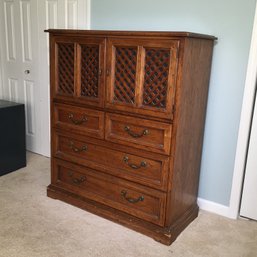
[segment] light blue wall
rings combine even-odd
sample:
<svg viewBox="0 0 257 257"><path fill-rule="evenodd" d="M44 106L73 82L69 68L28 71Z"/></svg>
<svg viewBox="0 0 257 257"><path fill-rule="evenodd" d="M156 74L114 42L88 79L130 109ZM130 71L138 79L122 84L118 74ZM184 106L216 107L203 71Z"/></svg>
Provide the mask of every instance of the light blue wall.
<svg viewBox="0 0 257 257"><path fill-rule="evenodd" d="M206 122L199 192L199 197L225 205L229 205L238 130L243 93L253 22L256 0L136 0L91 0L91 21L92 29L146 30L165 30L190 31L215 35L219 38L214 50L213 62L208 104Z"/></svg>

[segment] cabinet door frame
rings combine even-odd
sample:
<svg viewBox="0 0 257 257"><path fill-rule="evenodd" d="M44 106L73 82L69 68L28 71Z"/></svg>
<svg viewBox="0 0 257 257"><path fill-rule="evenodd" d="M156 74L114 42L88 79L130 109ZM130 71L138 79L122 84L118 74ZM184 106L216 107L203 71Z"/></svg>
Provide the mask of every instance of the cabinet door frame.
<svg viewBox="0 0 257 257"><path fill-rule="evenodd" d="M103 107L104 103L105 81L105 50L106 40L104 37L100 38L92 38L88 37L88 38L83 37L76 40L77 48L77 60L76 64L77 68L77 97L79 102L84 102L88 105ZM99 68L98 75L98 97L96 98L81 96L81 45L84 45L99 46L99 63L98 70Z"/></svg>
<svg viewBox="0 0 257 257"><path fill-rule="evenodd" d="M72 38L62 37L56 36L52 36L51 41L51 45L52 47L50 56L52 57L51 62L51 76L52 74L51 81L51 85L55 86L50 88L52 88L52 98L56 98L64 100L71 100L71 99L75 100L76 92L76 67L75 63L76 57L76 43L74 39ZM73 92L73 95L63 95L58 93L59 80L58 79L58 44L62 44L60 43L67 44L74 44L74 63L73 67L74 71Z"/></svg>
<svg viewBox="0 0 257 257"><path fill-rule="evenodd" d="M175 94L176 82L178 63L179 41L178 39L164 40L166 39L155 41L154 37L152 42L143 39L119 38L108 38L107 43L107 52L106 59L107 57L106 78L106 102L105 104L107 108L115 110L124 111L163 118L172 118L172 107L174 102ZM145 48L162 49L169 49L170 53L170 57L167 93L166 100L166 108L158 108L147 106L143 104L144 77L145 59ZM130 104L119 102L114 100L114 87L115 65L115 46L122 47L126 47L137 48L136 74L135 79L135 104Z"/></svg>
<svg viewBox="0 0 257 257"><path fill-rule="evenodd" d="M53 74L52 83L53 81L54 86L52 90L52 98L72 103L78 103L92 106L103 107L104 103L105 73L105 41L106 41L104 37L99 38L81 37L74 37L54 36L52 40L53 44L54 51ZM98 97L94 99L95 98L85 97L81 96L81 51L81 45L99 45L99 70L102 70L99 74L98 89ZM73 95L63 95L58 93L58 48L57 43L69 43L74 44L74 81L73 85L74 91Z"/></svg>

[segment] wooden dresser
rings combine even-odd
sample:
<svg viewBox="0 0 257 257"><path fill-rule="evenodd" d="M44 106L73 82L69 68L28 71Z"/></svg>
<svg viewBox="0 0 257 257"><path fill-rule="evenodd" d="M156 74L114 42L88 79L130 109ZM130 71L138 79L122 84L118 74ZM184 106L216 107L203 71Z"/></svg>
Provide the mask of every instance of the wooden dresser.
<svg viewBox="0 0 257 257"><path fill-rule="evenodd" d="M51 183L48 187L47 193L49 197L61 200L126 226L147 235L164 244L171 244L182 230L198 215L197 197L204 125L213 46L216 37L184 32L144 32L110 31L56 30L46 30L50 34L51 112Z"/></svg>

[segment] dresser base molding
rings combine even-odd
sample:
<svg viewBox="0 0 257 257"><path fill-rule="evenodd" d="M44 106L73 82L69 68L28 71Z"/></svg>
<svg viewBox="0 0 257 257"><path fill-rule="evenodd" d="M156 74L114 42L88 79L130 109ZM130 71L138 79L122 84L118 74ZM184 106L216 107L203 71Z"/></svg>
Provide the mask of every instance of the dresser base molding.
<svg viewBox="0 0 257 257"><path fill-rule="evenodd" d="M145 235L146 235L163 244L168 245L175 241L177 237L198 215L199 209L197 203L189 209L174 223L169 227L164 227L164 228L142 220L120 211L107 206L85 198L76 195L68 191L62 189L53 185L49 185L47 189L47 196L54 199L60 200L72 205L80 208L107 219L127 227Z"/></svg>

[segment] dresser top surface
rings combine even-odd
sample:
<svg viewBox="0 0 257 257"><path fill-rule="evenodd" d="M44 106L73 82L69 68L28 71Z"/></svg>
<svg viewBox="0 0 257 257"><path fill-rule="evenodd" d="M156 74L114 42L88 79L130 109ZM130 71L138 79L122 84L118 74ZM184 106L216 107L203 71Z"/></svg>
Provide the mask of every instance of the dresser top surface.
<svg viewBox="0 0 257 257"><path fill-rule="evenodd" d="M195 38L199 38L213 40L214 40L218 39L214 36L196 33L191 32L169 31L129 31L107 30L82 30L62 29L49 29L44 31L53 34L61 34L79 36L87 35L102 36L138 36L145 37L143 36L150 37L162 37L166 38L173 37L180 37Z"/></svg>

